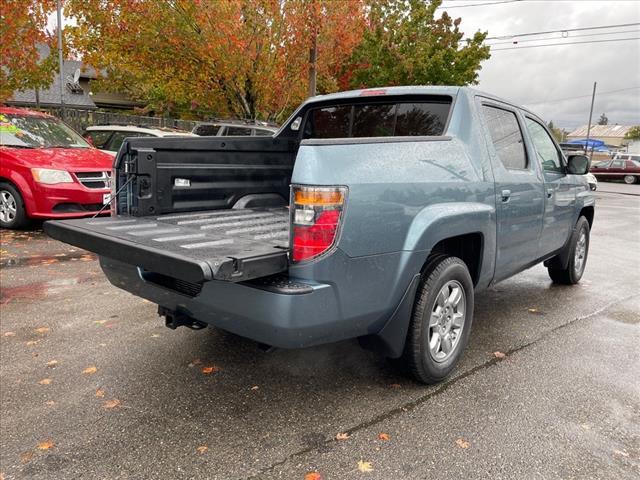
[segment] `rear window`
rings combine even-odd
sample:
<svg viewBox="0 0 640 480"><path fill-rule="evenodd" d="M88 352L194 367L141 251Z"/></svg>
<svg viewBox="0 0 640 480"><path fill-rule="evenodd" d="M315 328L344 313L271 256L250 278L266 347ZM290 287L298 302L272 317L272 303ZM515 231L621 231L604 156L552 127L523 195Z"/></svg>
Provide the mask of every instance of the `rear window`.
<svg viewBox="0 0 640 480"><path fill-rule="evenodd" d="M210 124L200 124L193 129L192 133L202 136L216 136L221 127L220 125Z"/></svg>
<svg viewBox="0 0 640 480"><path fill-rule="evenodd" d="M377 103L331 106L313 109L308 114L303 133L303 138L339 138L362 137L415 136L439 136L443 134L451 105L450 101Z"/></svg>
<svg viewBox="0 0 640 480"><path fill-rule="evenodd" d="M250 136L251 134L251 128L246 127L230 126L226 128L225 135L228 136Z"/></svg>

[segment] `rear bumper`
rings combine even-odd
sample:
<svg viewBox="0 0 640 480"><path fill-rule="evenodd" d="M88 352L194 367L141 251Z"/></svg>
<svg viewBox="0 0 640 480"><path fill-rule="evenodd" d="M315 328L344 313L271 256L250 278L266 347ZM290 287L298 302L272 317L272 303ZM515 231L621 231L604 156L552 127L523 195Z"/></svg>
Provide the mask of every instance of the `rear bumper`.
<svg viewBox="0 0 640 480"><path fill-rule="evenodd" d="M401 302L416 272L409 273L415 256L407 252L360 258L348 258L338 249L334 254L313 266L309 265L303 269L290 268L289 275L298 277L304 288L290 294L276 293L250 282L207 281L201 284L201 289L191 289L183 284L175 285L183 293L148 280L145 272L138 267L105 257L100 257L101 266L111 283L116 286L168 309L200 321L260 342L282 348L299 348L378 334L388 322ZM319 279L312 282L309 278Z"/></svg>

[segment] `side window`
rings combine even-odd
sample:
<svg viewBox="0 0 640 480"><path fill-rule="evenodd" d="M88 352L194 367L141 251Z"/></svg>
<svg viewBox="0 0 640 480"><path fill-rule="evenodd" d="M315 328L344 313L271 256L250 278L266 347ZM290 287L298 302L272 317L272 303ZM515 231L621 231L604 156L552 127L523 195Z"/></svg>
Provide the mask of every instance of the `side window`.
<svg viewBox="0 0 640 480"><path fill-rule="evenodd" d="M229 126L226 130L225 135L228 136L250 136L251 134L251 128L237 126Z"/></svg>
<svg viewBox="0 0 640 480"><path fill-rule="evenodd" d="M99 149L104 149L105 145L109 139L112 133L111 131L87 131L84 136L86 139L90 139L92 145Z"/></svg>
<svg viewBox="0 0 640 480"><path fill-rule="evenodd" d="M309 116L304 128L304 138L342 138L349 137L351 114L352 106L335 106L315 109L310 112Z"/></svg>
<svg viewBox="0 0 640 480"><path fill-rule="evenodd" d="M221 127L219 125L211 124L201 124L196 126L192 133L202 136L216 136Z"/></svg>
<svg viewBox="0 0 640 480"><path fill-rule="evenodd" d="M506 110L486 105L482 105L482 111L487 123L492 141L497 155L504 166L508 169L526 169L528 164L521 131L515 113Z"/></svg>
<svg viewBox="0 0 640 480"><path fill-rule="evenodd" d="M117 131L113 133L113 135L106 146L103 148L110 151L118 151L120 147L126 138L139 138L154 137L154 135L149 134L145 133L124 131Z"/></svg>
<svg viewBox="0 0 640 480"><path fill-rule="evenodd" d="M610 168L616 168L620 169L624 168L625 162L624 160L616 160L611 163Z"/></svg>
<svg viewBox="0 0 640 480"><path fill-rule="evenodd" d="M561 156L552 139L544 128L537 122L527 117L526 120L526 125L538 158L545 171L559 172L563 172Z"/></svg>
<svg viewBox="0 0 640 480"><path fill-rule="evenodd" d="M269 130L259 129L254 129L254 135L257 136L273 136L273 132Z"/></svg>

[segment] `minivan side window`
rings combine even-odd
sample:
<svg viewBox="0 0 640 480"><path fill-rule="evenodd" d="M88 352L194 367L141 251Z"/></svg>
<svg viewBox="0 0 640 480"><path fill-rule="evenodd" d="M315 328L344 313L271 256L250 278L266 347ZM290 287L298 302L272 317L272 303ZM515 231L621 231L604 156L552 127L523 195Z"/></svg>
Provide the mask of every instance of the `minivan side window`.
<svg viewBox="0 0 640 480"><path fill-rule="evenodd" d="M531 139L538 158L545 171L559 172L563 172L561 154L556 148L552 139L543 126L536 121L526 117L526 127Z"/></svg>
<svg viewBox="0 0 640 480"><path fill-rule="evenodd" d="M409 136L438 136L443 135L451 106L451 101L438 100L415 102L404 102L339 105L315 108L308 112L303 132L303 138L343 138Z"/></svg>
<svg viewBox="0 0 640 480"><path fill-rule="evenodd" d="M488 105L482 105L482 113L485 118L495 151L497 156L506 169L526 169L528 164L521 131L515 113L510 111Z"/></svg>

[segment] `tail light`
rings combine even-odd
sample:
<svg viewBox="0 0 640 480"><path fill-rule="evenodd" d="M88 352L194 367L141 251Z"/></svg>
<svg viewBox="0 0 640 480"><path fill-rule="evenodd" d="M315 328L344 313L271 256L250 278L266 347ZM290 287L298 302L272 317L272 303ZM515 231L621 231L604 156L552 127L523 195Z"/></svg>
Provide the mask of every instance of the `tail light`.
<svg viewBox="0 0 640 480"><path fill-rule="evenodd" d="M292 186L291 205L291 228L292 262L299 262L313 259L329 251L335 243L338 236L347 189L343 187L322 187Z"/></svg>

